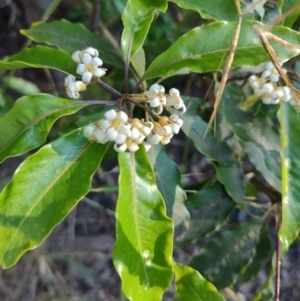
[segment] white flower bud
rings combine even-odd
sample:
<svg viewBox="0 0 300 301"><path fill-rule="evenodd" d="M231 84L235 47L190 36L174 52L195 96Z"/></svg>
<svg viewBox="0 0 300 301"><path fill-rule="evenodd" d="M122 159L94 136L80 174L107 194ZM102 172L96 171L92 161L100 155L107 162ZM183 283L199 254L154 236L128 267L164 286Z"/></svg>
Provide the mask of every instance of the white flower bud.
<svg viewBox="0 0 300 301"><path fill-rule="evenodd" d="M88 138L89 139L91 139L94 133L94 131L96 128L97 127L93 124L91 124L87 125L84 129L84 136Z"/></svg>

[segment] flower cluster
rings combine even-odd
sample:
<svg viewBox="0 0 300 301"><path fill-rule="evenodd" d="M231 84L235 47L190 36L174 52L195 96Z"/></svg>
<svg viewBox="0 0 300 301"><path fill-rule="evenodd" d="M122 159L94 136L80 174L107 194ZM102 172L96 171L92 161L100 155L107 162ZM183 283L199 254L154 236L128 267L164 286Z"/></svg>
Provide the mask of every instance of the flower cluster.
<svg viewBox="0 0 300 301"><path fill-rule="evenodd" d="M150 107L155 108L157 108L157 115L161 114L163 110L163 106L167 107L171 107L172 106L176 109L182 109L182 113L186 112L186 108L182 99L181 99L179 90L178 90L174 88L170 89L169 94L170 95L165 95L165 89L162 85L156 84L152 84L154 85L150 86L149 90L144 92L144 97L146 98L146 102L149 103Z"/></svg>
<svg viewBox="0 0 300 301"><path fill-rule="evenodd" d="M99 121L95 124L92 123L85 127L84 133L87 138L100 143L103 144L110 141L115 143L113 148L118 152L123 152L127 150L131 152L134 152L138 150L140 144L144 144L146 150L149 150L152 144L159 144L157 143L165 144L169 143L173 135L178 133L183 122L178 115L173 114L169 117L159 117L158 122L146 121L135 118L129 118L125 112L112 109L104 113L104 118ZM148 143L144 140L152 133L151 140L151 144Z"/></svg>
<svg viewBox="0 0 300 301"><path fill-rule="evenodd" d="M254 91L254 94L261 99L264 104L273 104L275 105L281 102L285 102L292 101L292 93L291 89L287 86L280 86L279 83L281 77L272 62L270 62L265 65L265 69L260 76L255 75L251 75L248 80L251 87Z"/></svg>
<svg viewBox="0 0 300 301"><path fill-rule="evenodd" d="M181 108L182 114L187 110L178 90L174 88L170 89L169 94L165 94L165 89L162 85L154 84L148 90L140 94L124 95L119 98L120 106L122 101L131 102L145 109L145 119L131 118L123 111L112 109L108 111L104 114L104 118L96 123L91 123L84 128L84 133L87 138L102 144L109 142L114 142L114 149L118 152L122 152L127 151L134 152L138 150L140 144L144 144L147 151L152 145L160 143L164 145L169 143L174 134L178 134L183 122L176 113L169 116L160 116L163 111L164 107L173 107L179 111ZM72 58L78 65L76 71L81 76L81 80L77 80L73 75L68 75L65 79L65 85L68 96L75 99L79 98L79 92L86 90L88 84L94 79L99 78L106 74L106 69L102 68L103 62L98 56L98 51L91 46L81 51L77 51L72 54Z"/></svg>
<svg viewBox="0 0 300 301"><path fill-rule="evenodd" d="M76 71L77 74L81 75L82 79L81 81L76 81L75 77L69 74L65 79L65 86L68 97L76 99L79 98L79 92L86 90L87 84L91 82L92 78L99 78L105 75L107 69L103 68L100 68L103 64L102 60L98 56L99 54L97 50L91 47L89 47L81 51L76 51L72 54L72 58L78 65Z"/></svg>

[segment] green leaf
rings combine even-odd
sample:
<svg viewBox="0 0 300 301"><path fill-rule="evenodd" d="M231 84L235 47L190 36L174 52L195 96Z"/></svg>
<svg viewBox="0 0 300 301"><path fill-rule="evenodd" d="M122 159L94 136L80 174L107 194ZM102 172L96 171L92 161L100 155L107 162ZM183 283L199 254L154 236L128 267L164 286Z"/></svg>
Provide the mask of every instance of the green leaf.
<svg viewBox="0 0 300 301"><path fill-rule="evenodd" d="M143 49L144 48L140 48L133 56L131 60L131 62L133 67L137 73L137 75L141 77L145 72L146 62L145 53Z"/></svg>
<svg viewBox="0 0 300 301"><path fill-rule="evenodd" d="M219 235L215 237L201 248L200 253L194 257L190 263L191 266L197 270L207 279L213 283L219 289L223 288L231 284L240 273L242 269L249 261L253 252L253 249L256 243L261 224L259 220L249 220L231 228L223 232Z"/></svg>
<svg viewBox="0 0 300 301"><path fill-rule="evenodd" d="M167 154L164 147L159 144L155 145L152 145L151 149L148 151L148 155L156 176L156 180L157 186L163 197L165 201L167 209L167 215L173 219L175 227L179 225L186 221L189 217L189 213L184 203L186 198L186 194L180 186L181 175L179 170L176 164Z"/></svg>
<svg viewBox="0 0 300 301"><path fill-rule="evenodd" d="M226 220L234 207L234 204L231 199L227 194L224 189L222 185L217 182L213 185L208 187L203 188L193 195L188 197L186 204L191 216L190 221L189 229L185 235L184 242L191 242L199 240L206 235L219 228Z"/></svg>
<svg viewBox="0 0 300 301"><path fill-rule="evenodd" d="M184 132L194 143L197 150L211 159L216 171L218 179L225 187L227 192L238 205L243 205L244 191L243 175L240 167L233 155L228 145L224 142L217 139L212 131L208 131L205 137L205 133L208 125L198 116L197 111L198 107L196 102L189 102L187 108L187 112L182 115L181 118L184 122L182 128ZM176 110L170 109L171 112L176 113Z"/></svg>
<svg viewBox="0 0 300 301"><path fill-rule="evenodd" d="M4 76L3 79L4 84L11 89L12 89L24 95L29 95L36 94L40 92L37 86L33 83L22 78L20 78L13 76Z"/></svg>
<svg viewBox="0 0 300 301"><path fill-rule="evenodd" d="M155 12L159 11L161 12L165 12L167 8L167 0L132 0L128 1L122 17L124 28L121 40L121 46L123 53L124 58L130 63L132 57L143 45L145 39L147 35L150 25L153 20Z"/></svg>
<svg viewBox="0 0 300 301"><path fill-rule="evenodd" d="M213 19L219 21L238 21L238 14L236 6L232 0L222 0L222 3L218 0L209 0L211 1L203 0L170 0L168 1L173 2L183 9L190 9L195 11L199 13L202 18L209 19Z"/></svg>
<svg viewBox="0 0 300 301"><path fill-rule="evenodd" d="M229 52L231 40L234 35L237 26L237 22L216 22L195 28L179 38L175 43L162 53L151 63L143 77L145 79L157 77L167 77L173 75L178 71L186 68L192 71L201 73L222 70L225 66L226 60L226 56ZM270 60L261 43L259 36L253 29L253 25L263 26L261 23L252 21L243 21L241 28L240 35L236 49L234 59L232 64L232 68L239 66L256 66ZM294 44L300 44L300 33L281 26L275 26L271 32L281 38ZM270 41L278 57L284 61L285 60L296 55L298 51L285 48L281 45Z"/></svg>
<svg viewBox="0 0 300 301"><path fill-rule="evenodd" d="M218 292L214 285L202 277L199 272L195 270L190 267L174 262L174 266L176 281L176 293L175 300L186 301L186 300L191 301L226 301Z"/></svg>
<svg viewBox="0 0 300 301"><path fill-rule="evenodd" d="M91 32L80 23L72 23L66 20L58 20L60 21L48 22L50 23L37 22L32 24L31 28L19 31L24 35L36 42L43 42L49 45L56 46L70 55L77 50L82 50L88 47L95 47L99 52L99 57L107 64L119 67L123 67L124 64L119 55L117 55L111 43L103 36L97 35Z"/></svg>
<svg viewBox="0 0 300 301"><path fill-rule="evenodd" d="M60 223L78 202L90 189L92 176L98 168L104 154L107 146L94 143L89 143L83 135L82 130L77 130L45 146L36 153L25 160L18 169L12 180L3 190L0 194L0 229L1 233L0 248L0 263L3 268L8 268L15 264L23 253L40 245L51 232L56 225Z"/></svg>
<svg viewBox="0 0 300 301"><path fill-rule="evenodd" d="M267 180L270 185L279 191L281 190L281 164L280 151L281 147L280 136L278 130L264 114L260 112L242 111L238 106L243 102L244 96L238 89L237 85L233 84L228 84L225 89L220 107L223 115L235 134L242 142L244 149L248 155L251 162L255 167L263 176Z"/></svg>
<svg viewBox="0 0 300 301"><path fill-rule="evenodd" d="M281 23L283 25L287 27L292 27L292 26L300 15L300 9L298 5L298 9L294 10L293 13L285 17ZM280 9L282 14L283 14L290 10L299 3L299 0L281 0L280 3Z"/></svg>
<svg viewBox="0 0 300 301"><path fill-rule="evenodd" d="M244 282L248 282L252 280L252 278L256 277L261 269L263 264L266 260L271 259L272 254L274 251L274 249L271 243L267 227L267 225L265 225L261 230L259 236L257 244L256 243L254 254L249 263L245 268L242 273L240 277L240 280Z"/></svg>
<svg viewBox="0 0 300 301"><path fill-rule="evenodd" d="M5 129L5 135L0 135L0 162L2 162L5 158L20 155L25 153L32 149L41 145L45 142L48 133L56 120L62 116L72 114L87 105L84 102L65 99L45 94L38 94L31 96L25 96L17 100L15 104L10 111L0 118L0 128Z"/></svg>
<svg viewBox="0 0 300 301"><path fill-rule="evenodd" d="M122 290L128 299L134 301L147 300L152 301L161 300L163 294L169 285L172 279L173 271L172 254L173 250L173 228L172 221L166 215L164 202L160 193L156 186L155 174L152 169L146 152L143 148L134 153L119 153L120 174L119 179L119 196L116 210L117 222L117 240L115 246L113 258L115 267L122 280Z"/></svg>
<svg viewBox="0 0 300 301"><path fill-rule="evenodd" d="M37 46L39 47L25 49L18 53L9 57L7 61L0 61L0 71L13 70L23 68L47 68L54 69L77 76L76 73L76 63L72 60L71 56L67 54L62 50L50 48L45 46Z"/></svg>
<svg viewBox="0 0 300 301"><path fill-rule="evenodd" d="M279 236L282 242L283 250L285 252L297 236L300 228L300 184L299 180L300 162L299 156L300 146L299 132L300 130L300 120L299 116L293 107L288 103L282 104L278 113L278 117L280 122L280 126L282 145L282 150L281 154L282 162L282 225L279 232Z"/></svg>

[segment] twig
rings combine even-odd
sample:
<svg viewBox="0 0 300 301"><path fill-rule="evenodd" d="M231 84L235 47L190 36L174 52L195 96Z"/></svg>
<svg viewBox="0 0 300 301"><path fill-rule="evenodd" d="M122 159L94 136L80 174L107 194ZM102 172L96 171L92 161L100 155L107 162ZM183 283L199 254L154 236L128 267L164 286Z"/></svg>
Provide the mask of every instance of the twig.
<svg viewBox="0 0 300 301"><path fill-rule="evenodd" d="M116 106L118 104L118 100L111 101L101 100L84 100L83 103L87 103L91 105L95 104L96 105L101 105Z"/></svg>
<svg viewBox="0 0 300 301"><path fill-rule="evenodd" d="M121 96L122 94L107 84L103 82L99 79L97 80L97 84L101 86L112 93L113 94L117 96Z"/></svg>

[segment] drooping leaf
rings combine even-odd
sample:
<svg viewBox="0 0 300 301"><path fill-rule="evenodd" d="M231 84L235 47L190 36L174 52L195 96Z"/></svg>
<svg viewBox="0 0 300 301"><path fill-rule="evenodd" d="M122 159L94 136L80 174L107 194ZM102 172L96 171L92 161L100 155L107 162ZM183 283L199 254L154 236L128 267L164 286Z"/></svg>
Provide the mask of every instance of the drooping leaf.
<svg viewBox="0 0 300 301"><path fill-rule="evenodd" d="M239 91L237 86L231 84L226 86L220 106L223 115L235 134L242 142L244 149L247 153L251 162L264 177L270 185L279 191L281 191L281 166L280 151L281 147L280 136L278 130L263 113L259 112L244 111L239 108L239 104L243 103L243 94Z"/></svg>
<svg viewBox="0 0 300 301"><path fill-rule="evenodd" d="M54 96L46 94L36 94L38 95L26 96L18 99L10 111L0 118L0 128L5 129L5 135L0 135L0 163L6 158L23 154L34 148L43 144L46 140L47 135L55 121L62 116L71 114L76 112L87 105L81 101L76 101L69 99L64 99Z"/></svg>
<svg viewBox="0 0 300 301"><path fill-rule="evenodd" d="M76 63L72 59L70 55L61 50L57 49L50 48L45 46L38 46L34 48L27 48L16 54L11 56L5 61L0 61L0 71L12 70L24 68L47 68L54 69L70 74L76 75Z"/></svg>
<svg viewBox="0 0 300 301"><path fill-rule="evenodd" d="M163 294L171 282L173 273L172 255L173 247L172 243L173 235L173 228L172 221L167 217L163 199L156 185L155 175L152 169L146 152L143 147L135 153L119 153L120 174L119 179L119 196L116 210L117 222L117 239L113 256L116 269L122 280L122 290L128 299L134 301L147 300L152 301L161 300Z"/></svg>
<svg viewBox="0 0 300 301"><path fill-rule="evenodd" d="M91 177L98 168L104 154L107 146L89 142L83 135L83 131L79 129L46 145L36 153L25 160L21 165L15 174L11 182L4 188L0 194L0 233L1 238L0 243L0 263L3 268L8 268L15 264L23 253L40 245L51 232L56 225L60 223L78 202L89 190L91 186Z"/></svg>
<svg viewBox="0 0 300 301"><path fill-rule="evenodd" d="M224 68L231 41L237 26L237 22L216 22L195 28L182 36L171 46L164 52L159 55L151 64L146 71L143 77L146 79L157 77L165 77L170 76L182 69L188 69L198 73L220 70ZM243 21L241 28L240 35L236 49L234 59L232 64L232 68L239 66L256 66L270 60L263 47L257 33L253 29L253 25L262 26L262 23L251 21ZM272 33L285 40L293 44L300 44L300 33L281 26L276 26L272 29ZM280 44L270 41L279 59L285 60L296 55L296 50L287 49Z"/></svg>
<svg viewBox="0 0 300 301"><path fill-rule="evenodd" d="M198 108L196 102L189 102L187 108L187 112L180 117L184 122L182 128L184 132L194 143L197 150L211 159L216 171L218 179L225 187L227 192L238 205L243 205L244 191L243 175L240 167L233 155L228 145L224 142L217 139L212 131L208 131L205 137L208 124L202 120L197 113ZM176 110L170 109L171 112L176 113Z"/></svg>
<svg viewBox="0 0 300 301"><path fill-rule="evenodd" d="M218 0L206 1L208 0L168 0L174 3L184 9L190 9L195 11L199 13L203 18L208 19L213 19L217 21L238 21L238 14L236 6L232 0L222 0L222 3Z"/></svg>
<svg viewBox="0 0 300 301"><path fill-rule="evenodd" d="M300 146L299 134L300 128L300 120L299 116L293 107L288 103L282 104L278 113L278 117L280 122L280 127L282 146L281 159L282 157L282 225L279 232L279 236L282 242L283 250L286 251L298 235L300 228L300 184L299 180L300 164L300 160L299 156Z"/></svg>
<svg viewBox="0 0 300 301"><path fill-rule="evenodd" d="M82 50L88 47L95 47L99 52L99 57L107 64L119 67L123 67L124 64L121 58L115 51L111 43L103 36L97 35L91 32L80 23L72 23L63 19L56 21L47 23L41 22L36 22L28 29L21 30L21 33L36 42L42 42L51 45L56 46L60 49L68 53L69 57L74 52L78 50Z"/></svg>
<svg viewBox="0 0 300 301"><path fill-rule="evenodd" d="M242 269L249 261L253 252L253 249L256 243L261 224L259 220L249 220L231 228L223 232L215 237L201 248L200 253L194 257L190 263L191 266L197 270L207 279L213 283L219 289L223 288L231 284L240 273Z"/></svg>
<svg viewBox="0 0 300 301"><path fill-rule="evenodd" d="M175 300L182 301L226 301L218 292L214 285L201 276L199 272L190 267L174 262L174 266L176 281L176 293Z"/></svg>
<svg viewBox="0 0 300 301"><path fill-rule="evenodd" d="M132 56L142 47L147 34L151 23L153 20L155 12L159 11L161 12L165 12L167 8L167 0L129 0L123 13L122 18L124 24L124 28L121 40L121 46L123 53L124 58L130 62Z"/></svg>
<svg viewBox="0 0 300 301"><path fill-rule="evenodd" d="M188 197L186 205L190 213L190 222L189 229L185 235L184 242L191 242L196 241L204 237L204 236L217 229L224 223L234 207L234 204L232 200L227 194L221 184L217 183L213 185L203 188L193 195Z"/></svg>
<svg viewBox="0 0 300 301"><path fill-rule="evenodd" d="M299 0L282 0L279 2L281 13L283 14L291 10L298 4L298 8L294 9L292 13L286 16L281 23L283 25L287 27L292 27L292 26L299 16L300 14Z"/></svg>
<svg viewBox="0 0 300 301"><path fill-rule="evenodd" d="M154 171L156 175L156 180L157 186L163 197L166 203L167 211L167 215L173 219L175 226L179 225L185 221L189 218L189 213L184 203L186 198L186 194L180 186L180 172L176 164L167 154L164 147L159 144L152 146L148 153L150 161L153 167Z"/></svg>

